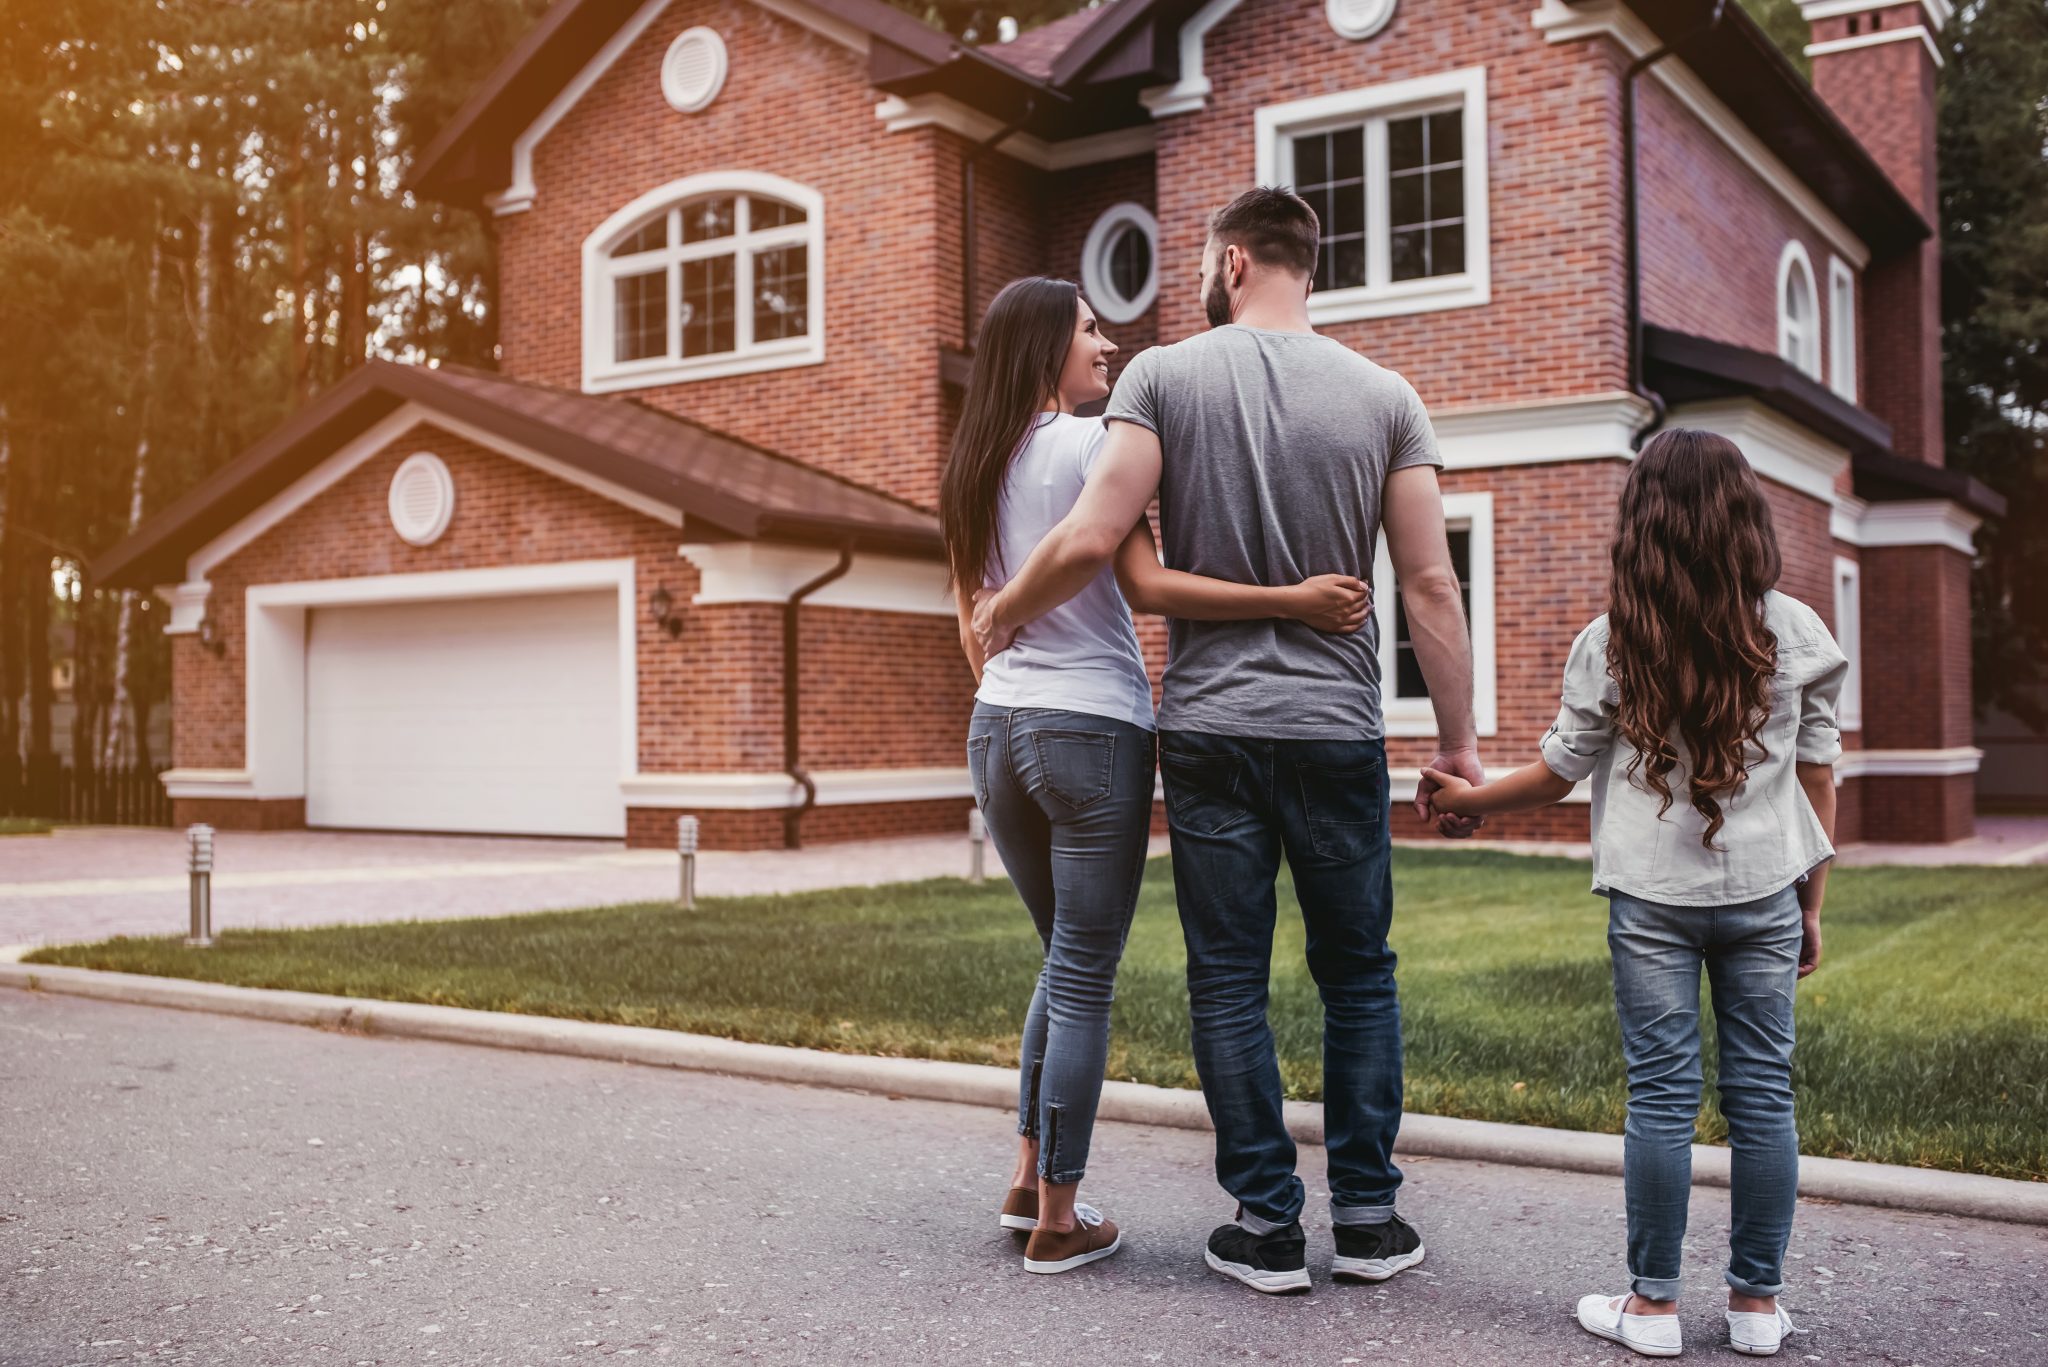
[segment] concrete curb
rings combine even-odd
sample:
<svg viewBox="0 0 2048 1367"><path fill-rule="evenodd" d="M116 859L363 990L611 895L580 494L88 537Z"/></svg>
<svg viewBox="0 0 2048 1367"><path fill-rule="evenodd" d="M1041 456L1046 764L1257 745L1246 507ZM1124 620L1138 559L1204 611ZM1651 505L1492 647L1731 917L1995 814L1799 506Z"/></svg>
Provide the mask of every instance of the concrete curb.
<svg viewBox="0 0 2048 1367"><path fill-rule="evenodd" d="M671 1031L411 1003L351 998L55 966L0 963L0 986L374 1034L524 1050L1013 1110L1017 1083L1011 1070L953 1062L854 1055L735 1041ZM2048 1225L2048 1184L1839 1159L1801 1157L1801 1197L2035 1225ZM1397 1153L1609 1175L1622 1173L1621 1136L1411 1114L1404 1116ZM1207 1130L1211 1124L1200 1093L1111 1080L1105 1085L1098 1113L1101 1119L1183 1129ZM1321 1144L1324 1137L1322 1105L1316 1103L1288 1102L1287 1125L1300 1143ZM1730 1180L1727 1149L1694 1146L1694 1183L1725 1188Z"/></svg>

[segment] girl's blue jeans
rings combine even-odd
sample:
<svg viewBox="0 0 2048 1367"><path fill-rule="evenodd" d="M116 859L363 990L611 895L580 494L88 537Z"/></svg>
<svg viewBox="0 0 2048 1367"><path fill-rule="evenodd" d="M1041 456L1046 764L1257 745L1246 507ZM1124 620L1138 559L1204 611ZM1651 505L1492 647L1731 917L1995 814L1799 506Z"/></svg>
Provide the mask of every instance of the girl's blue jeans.
<svg viewBox="0 0 2048 1367"><path fill-rule="evenodd" d="M1716 907L1666 905L1616 893L1611 895L1609 941L1629 1090L1624 1157L1629 1266L1634 1293L1653 1300L1677 1299L1691 1184L1691 1151L1701 1094L1700 973L1706 969L1717 1033L1719 1102L1730 1133L1732 1222L1726 1283L1740 1293L1764 1298L1778 1295L1795 1204L1798 1162L1791 1069L1794 1034L1794 996L1803 925L1794 888L1755 901Z"/></svg>

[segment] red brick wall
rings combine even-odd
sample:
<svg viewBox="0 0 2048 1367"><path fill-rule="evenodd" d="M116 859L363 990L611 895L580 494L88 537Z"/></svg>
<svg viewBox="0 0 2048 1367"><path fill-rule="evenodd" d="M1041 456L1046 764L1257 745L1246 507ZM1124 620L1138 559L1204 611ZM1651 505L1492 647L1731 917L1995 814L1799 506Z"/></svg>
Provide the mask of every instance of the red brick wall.
<svg viewBox="0 0 2048 1367"><path fill-rule="evenodd" d="M1902 256L1873 265L1868 275L1863 333L1867 345L1865 406L1892 425L1895 449L1937 465L1943 461L1939 319L1940 315L1939 243L1932 238ZM1936 208L1935 67L1922 41L1911 39L1816 56L1811 64L1814 88L1933 227L1939 224ZM1812 26L1816 42L1848 37L1852 19L1864 31L1909 28L1924 21L1918 4L1903 4L1888 10L1821 20Z"/></svg>
<svg viewBox="0 0 2048 1367"><path fill-rule="evenodd" d="M1778 268L1786 241L1801 241L1811 262L1819 302L1823 375L1832 379L1825 341L1830 313L1828 285L1831 249L1825 240L1660 81L1648 76L1638 82L1640 221L1645 321L1775 355L1778 351Z"/></svg>
<svg viewBox="0 0 2048 1367"><path fill-rule="evenodd" d="M967 821L972 800L964 798L912 802L816 807L801 818L800 838L805 845L930 834L960 834L960 874L968 871ZM627 845L637 848L675 848L677 819L685 814L699 817L700 849L768 849L784 847L785 818L782 810L735 810L707 809L690 812L678 809L636 807L627 809Z"/></svg>
<svg viewBox="0 0 2048 1367"><path fill-rule="evenodd" d="M503 369L520 377L571 389L581 387L582 242L605 218L641 194L688 174L725 169L771 172L811 187L825 196L826 359L823 365L629 391L632 396L920 503L933 503L943 436L936 348L957 316L957 286L948 305L945 282L958 280L957 228L942 230L940 200L956 198L957 164L938 153L943 136L930 129L891 134L876 117L863 57L742 0L677 0L609 70L534 151L534 208L497 220L501 257ZM697 115L676 113L660 95L659 64L669 44L683 28L703 24L718 30L730 51L730 75L717 101Z"/></svg>
<svg viewBox="0 0 2048 1367"><path fill-rule="evenodd" d="M1340 38L1329 26L1321 0L1266 0L1242 6L1208 34L1204 66L1215 88L1204 111L1160 120L1157 153L1162 264L1160 339L1187 337L1204 325L1196 291L1188 282L1199 260L1208 213L1251 184L1255 173L1254 111L1261 106L1484 64L1487 68L1492 303L1484 306L1335 325L1323 330L1404 374L1432 406L1532 400L1621 389L1626 380L1618 115L1619 50L1603 42L1551 45L1531 26L1527 7L1468 0L1400 6L1386 29L1367 43Z"/></svg>
<svg viewBox="0 0 2048 1367"><path fill-rule="evenodd" d="M1039 268L1046 274L1082 283L1082 251L1087 235L1103 212L1119 203L1132 202L1157 210L1155 159L1148 154L1049 176L1042 211L1045 221L1044 254ZM1156 303L1132 323L1116 324L1103 319L1101 329L1121 350L1112 361L1112 375L1118 374L1131 357L1157 341L1160 304ZM1159 273L1161 297L1174 289L1192 294L1190 263L1163 259L1154 264Z"/></svg>
<svg viewBox="0 0 2048 1367"><path fill-rule="evenodd" d="M828 608L805 608L802 615L801 703L804 762L811 769L886 767L965 767L965 733L976 687L960 647L957 626L953 619ZM779 662L779 642L770 659Z"/></svg>
<svg viewBox="0 0 2048 1367"><path fill-rule="evenodd" d="M1951 748L1970 744L1972 738L1968 559L1959 552L1939 547L1865 548L1861 558L1862 625L1865 665L1863 677L1864 744L1873 749Z"/></svg>

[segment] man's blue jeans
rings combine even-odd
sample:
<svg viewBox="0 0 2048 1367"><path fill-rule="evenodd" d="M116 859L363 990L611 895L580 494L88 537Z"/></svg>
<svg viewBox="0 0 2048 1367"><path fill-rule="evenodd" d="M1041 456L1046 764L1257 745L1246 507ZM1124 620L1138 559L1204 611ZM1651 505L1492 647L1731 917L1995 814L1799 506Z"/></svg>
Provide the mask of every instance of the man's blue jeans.
<svg viewBox="0 0 2048 1367"><path fill-rule="evenodd" d="M975 794L992 839L1045 947L1045 957L1025 1021L1021 1045L1019 1132L1040 1140L1039 1175L1053 1184L1079 1182L1085 1171L1106 1063L1114 984L1144 871L1153 801L1155 737L1142 727L1093 714L977 703L970 724L968 755Z"/></svg>
<svg viewBox="0 0 2048 1367"><path fill-rule="evenodd" d="M1731 1255L1725 1279L1739 1293L1761 1297L1777 1296L1794 1212L1798 1164L1791 1068L1794 1034L1794 997L1803 925L1794 887L1752 902L1718 907L1664 905L1617 893L1611 895L1609 936L1616 1002L1629 1085L1624 1159L1629 1268L1635 1293L1658 1301L1677 1299L1691 1185L1691 1151L1701 1094L1700 976L1703 966L1710 982L1718 1049L1720 1105L1728 1125L1731 1168Z"/></svg>
<svg viewBox="0 0 2048 1367"><path fill-rule="evenodd" d="M1160 736L1179 910L1186 940L1194 1058L1217 1135L1217 1179L1240 1204L1239 1222L1259 1234L1298 1220L1306 1198L1283 1115L1283 1091L1267 1009L1276 905L1275 882L1284 853L1305 923L1307 962L1325 1008L1323 1091L1333 1219L1342 1225L1388 1219L1402 1176L1390 1158L1403 1106L1402 1049L1394 954L1387 943L1392 895L1384 745L1380 741L1241 738L1175 731Z"/></svg>

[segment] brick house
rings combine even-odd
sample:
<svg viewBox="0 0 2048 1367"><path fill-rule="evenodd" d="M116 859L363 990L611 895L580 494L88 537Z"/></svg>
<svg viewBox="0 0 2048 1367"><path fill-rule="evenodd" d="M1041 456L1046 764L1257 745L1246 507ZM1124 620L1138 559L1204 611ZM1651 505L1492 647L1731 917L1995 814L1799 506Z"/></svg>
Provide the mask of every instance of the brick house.
<svg viewBox="0 0 2048 1367"><path fill-rule="evenodd" d="M1935 44L1948 0L1805 0L1815 37L1810 87L1737 9L1673 0L1116 0L997 45L965 47L875 0L558 0L420 160L415 191L487 210L502 262L500 373L370 363L148 524L94 568L102 583L156 588L172 607L177 815L222 824L573 833L662 845L690 812L714 846L960 829L971 799L960 744L973 685L959 655L932 506L980 309L1005 280L1036 270L1079 278L1124 355L1202 326L1193 280L1207 211L1254 181L1294 184L1319 208L1327 237L1312 310L1319 328L1407 374L1431 407L1448 464L1443 481L1475 637L1482 748L1497 765L1533 754L1573 633L1603 608L1607 523L1638 432L1660 419L1734 436L1767 481L1788 559L1784 587L1821 611L1857 663L1845 709L1843 838L1953 841L1972 829L1967 576L1974 530L1998 500L1942 466L1933 157ZM1426 756L1433 723L1382 556L1377 613L1397 793ZM1501 836L1584 836L1584 804L1498 825Z"/></svg>

